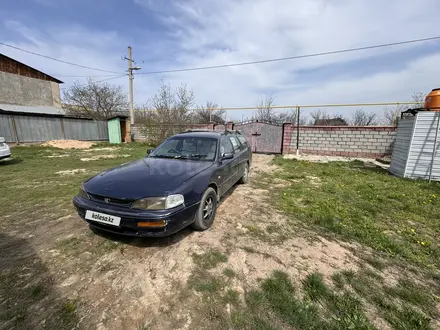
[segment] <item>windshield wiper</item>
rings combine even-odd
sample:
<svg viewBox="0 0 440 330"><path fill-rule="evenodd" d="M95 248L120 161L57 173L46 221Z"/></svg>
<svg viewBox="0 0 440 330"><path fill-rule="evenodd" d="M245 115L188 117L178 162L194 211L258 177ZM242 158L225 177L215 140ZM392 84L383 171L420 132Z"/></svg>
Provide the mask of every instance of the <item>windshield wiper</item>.
<svg viewBox="0 0 440 330"><path fill-rule="evenodd" d="M179 155L174 157L174 158L181 159L198 158L206 158L207 156L208 155L195 154L192 154L188 155Z"/></svg>
<svg viewBox="0 0 440 330"><path fill-rule="evenodd" d="M157 155L151 155L148 157L157 158L176 158L176 156L167 155L161 154Z"/></svg>

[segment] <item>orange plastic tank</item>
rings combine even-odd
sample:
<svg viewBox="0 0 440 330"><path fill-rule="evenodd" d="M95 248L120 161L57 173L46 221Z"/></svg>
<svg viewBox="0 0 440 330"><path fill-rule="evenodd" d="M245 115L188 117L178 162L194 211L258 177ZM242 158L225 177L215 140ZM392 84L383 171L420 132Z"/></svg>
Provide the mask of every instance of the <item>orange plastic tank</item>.
<svg viewBox="0 0 440 330"><path fill-rule="evenodd" d="M435 88L437 89L434 89L426 96L425 101L425 105L424 107L429 109L432 111L440 111L440 88Z"/></svg>

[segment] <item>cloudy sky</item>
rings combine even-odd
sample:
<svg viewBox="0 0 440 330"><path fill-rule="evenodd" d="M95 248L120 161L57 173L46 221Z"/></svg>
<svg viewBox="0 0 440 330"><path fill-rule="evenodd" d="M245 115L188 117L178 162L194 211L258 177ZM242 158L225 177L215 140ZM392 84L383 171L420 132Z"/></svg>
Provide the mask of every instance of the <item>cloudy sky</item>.
<svg viewBox="0 0 440 330"><path fill-rule="evenodd" d="M18 47L64 60L117 73L110 73L78 68L25 53L0 45L0 52L54 76L65 82L61 88L67 88L75 80L85 81L85 75L100 80L124 74L128 63L120 58L126 55L128 45L132 45L134 58L144 73L148 72L243 62L299 55L437 36L440 5L438 0L258 0L49 0L0 0L0 41ZM174 86L185 83L194 90L197 105L210 100L224 107L251 106L266 94L274 94L276 105L407 101L414 92L427 92L440 85L440 40L372 50L246 66L165 74L151 74L137 75L135 81L135 102L141 104L156 92L162 80ZM108 82L123 85L127 90L128 80L126 76ZM250 113L234 113L238 116Z"/></svg>

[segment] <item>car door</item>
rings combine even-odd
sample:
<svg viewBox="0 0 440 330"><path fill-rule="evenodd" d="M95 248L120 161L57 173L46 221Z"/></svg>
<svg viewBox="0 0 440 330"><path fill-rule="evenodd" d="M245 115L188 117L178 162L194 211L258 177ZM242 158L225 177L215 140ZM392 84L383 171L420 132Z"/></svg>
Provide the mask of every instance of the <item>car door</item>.
<svg viewBox="0 0 440 330"><path fill-rule="evenodd" d="M234 183L232 175L233 174L232 167L235 157L231 159L222 159L222 156L227 153L234 153L232 144L230 140L225 136L221 136L220 143L220 151L218 167L217 173L220 195L220 196L224 194Z"/></svg>
<svg viewBox="0 0 440 330"><path fill-rule="evenodd" d="M231 135L229 138L232 144L234 151L234 160L231 167L233 172L232 176L233 178L232 182L233 180L234 184L236 182L243 176L244 172L244 163L245 165L244 150L241 144L237 138L235 136Z"/></svg>
<svg viewBox="0 0 440 330"><path fill-rule="evenodd" d="M251 165L252 161L252 153L249 145L245 137L241 135L237 136L237 137L241 144L244 150L244 159L245 157L246 161L249 161L249 166Z"/></svg>

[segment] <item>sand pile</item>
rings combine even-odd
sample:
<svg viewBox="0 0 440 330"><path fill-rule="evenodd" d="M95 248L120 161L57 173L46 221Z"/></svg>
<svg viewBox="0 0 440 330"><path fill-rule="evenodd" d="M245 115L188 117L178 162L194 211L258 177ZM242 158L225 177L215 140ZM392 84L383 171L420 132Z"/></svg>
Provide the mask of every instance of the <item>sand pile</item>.
<svg viewBox="0 0 440 330"><path fill-rule="evenodd" d="M94 143L92 142L85 141L71 140L52 140L46 142L41 145L45 146L54 147L62 149L87 149L92 147Z"/></svg>

